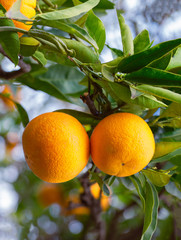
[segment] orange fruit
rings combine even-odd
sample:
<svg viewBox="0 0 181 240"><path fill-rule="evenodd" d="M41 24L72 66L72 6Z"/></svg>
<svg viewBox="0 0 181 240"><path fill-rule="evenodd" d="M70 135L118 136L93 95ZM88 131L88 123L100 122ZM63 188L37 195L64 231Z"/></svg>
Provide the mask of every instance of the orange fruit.
<svg viewBox="0 0 181 240"><path fill-rule="evenodd" d="M90 214L90 209L88 207L84 206L79 206L67 211L66 215L83 215ZM110 197L106 196L102 193L101 194L101 198L100 202L102 210L105 211L107 210L110 204ZM95 199L99 199L101 189L100 188L98 184L99 183L95 183L90 186L90 189L91 193ZM68 203L71 202L74 204L81 204L80 195L79 195L74 194L69 196ZM80 194L82 191L81 189ZM67 207L68 209L68 206Z"/></svg>
<svg viewBox="0 0 181 240"><path fill-rule="evenodd" d="M47 207L51 205L52 204L56 204L54 203L61 205L59 206L63 206L65 205L65 201L64 196L62 190L60 186L56 184L47 183L42 183L38 189L37 196L37 197L40 203L43 207Z"/></svg>
<svg viewBox="0 0 181 240"><path fill-rule="evenodd" d="M45 181L55 183L61 182L65 182L70 180L77 176L83 169L87 164L89 157L90 153L89 146L89 139L87 134L84 128L79 121L75 118L67 114L59 112L51 112L40 115L29 122L24 131L22 138L23 148L25 156L27 163L36 176Z"/></svg>
<svg viewBox="0 0 181 240"><path fill-rule="evenodd" d="M0 87L0 93L4 94L8 94L7 95L10 99L7 98L7 97L0 95L0 98L8 109L10 110L14 110L15 105L14 105L13 101L9 100L14 98L11 88L7 85L2 85L4 86Z"/></svg>
<svg viewBox="0 0 181 240"><path fill-rule="evenodd" d="M22 0L21 3L21 5L20 12L29 19L34 17L36 13L35 9L36 7L36 0ZM0 4L8 11L16 1L17 0L0 0ZM28 30L33 26L29 24L29 25L24 24L24 23L13 20L15 27L17 27L28 31ZM18 33L20 37L23 34L19 33Z"/></svg>
<svg viewBox="0 0 181 240"><path fill-rule="evenodd" d="M113 175L120 177L130 176L138 172L144 168L148 164L152 158L154 154L155 148L155 143L153 134L150 128L146 122L140 117L136 115L129 113L117 113L108 116L101 121L99 123L95 128L92 134L91 139L91 153L92 159L95 165L102 171L108 174Z"/></svg>

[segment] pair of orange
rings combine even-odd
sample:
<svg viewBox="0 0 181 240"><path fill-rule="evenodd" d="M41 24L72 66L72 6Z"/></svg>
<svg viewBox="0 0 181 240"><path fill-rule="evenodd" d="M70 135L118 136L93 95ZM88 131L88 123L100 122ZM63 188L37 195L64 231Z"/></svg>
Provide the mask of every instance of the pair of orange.
<svg viewBox="0 0 181 240"><path fill-rule="evenodd" d="M78 120L67 114L59 112L52 112L43 114L33 119L27 126L23 134L23 147L27 163L34 173L36 175L41 179L48 182L56 183L69 181L79 174L87 164L91 153L92 159L94 163L99 169L108 174L120 177L128 176L137 173L147 165L153 156L155 148L155 144L153 135L148 125L143 119L136 115L129 113L118 113L110 115L99 122L99 124L95 127L90 140L84 128Z"/></svg>

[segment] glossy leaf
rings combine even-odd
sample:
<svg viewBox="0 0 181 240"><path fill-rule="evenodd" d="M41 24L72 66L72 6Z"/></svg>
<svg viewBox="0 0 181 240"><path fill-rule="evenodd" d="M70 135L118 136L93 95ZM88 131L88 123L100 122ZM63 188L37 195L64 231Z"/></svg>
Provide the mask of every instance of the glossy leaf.
<svg viewBox="0 0 181 240"><path fill-rule="evenodd" d="M47 26L59 29L72 35L82 39L86 41L92 45L95 49L98 49L97 43L95 41L87 32L86 30L82 28L75 24L69 23L64 22L59 20L55 21L39 20L41 21L35 22L36 26L37 24L40 25Z"/></svg>
<svg viewBox="0 0 181 240"><path fill-rule="evenodd" d="M175 150L179 148L181 148L181 142L160 142L156 143L154 158L158 158L167 154L174 151Z"/></svg>
<svg viewBox="0 0 181 240"><path fill-rule="evenodd" d="M160 170L149 169L145 169L145 171L143 168L142 172L153 184L159 187L163 187L163 186L167 185L170 180L171 175L168 174L168 171Z"/></svg>
<svg viewBox="0 0 181 240"><path fill-rule="evenodd" d="M20 40L20 51L21 55L26 56L32 56L35 52L39 46L40 44L40 42L35 39L31 37L21 37Z"/></svg>
<svg viewBox="0 0 181 240"><path fill-rule="evenodd" d="M123 50L124 56L132 55L134 53L134 49L133 40L130 28L126 24L123 16L121 15L119 10L117 10L117 14L119 22L121 34L122 40Z"/></svg>
<svg viewBox="0 0 181 240"><path fill-rule="evenodd" d="M168 53L162 57L154 61L150 64L148 66L153 68L165 70L169 64L170 61L172 56L172 52Z"/></svg>
<svg viewBox="0 0 181 240"><path fill-rule="evenodd" d="M181 39L177 39L175 40L169 41L158 44L151 48L141 52L125 58L121 60L118 66L117 71L124 73L128 73L136 71L146 66L155 60L158 59L171 51L177 47L181 44Z"/></svg>
<svg viewBox="0 0 181 240"><path fill-rule="evenodd" d="M170 160L175 157L180 156L181 158L181 148L179 148L174 151L163 156L156 158L151 161L151 163L155 163L153 164L158 163L165 162Z"/></svg>
<svg viewBox="0 0 181 240"><path fill-rule="evenodd" d="M123 77L127 80L138 83L150 84L151 85L169 87L181 87L181 75L171 73L161 70L153 68L146 67L138 71L136 71L132 73L127 74Z"/></svg>
<svg viewBox="0 0 181 240"><path fill-rule="evenodd" d="M110 94L113 99L118 103L121 101L123 101L127 103L138 105L142 106L146 108L150 108L162 107L166 105L159 101L155 98L151 96L144 95L140 96L135 99L131 99L131 94L130 89L125 86L122 85L117 83L106 81L101 81L95 80L95 82L101 86L108 94Z"/></svg>
<svg viewBox="0 0 181 240"><path fill-rule="evenodd" d="M69 8L61 10L58 10L50 12L39 14L38 13L37 18L41 18L49 20L55 20L66 19L74 17L79 15L85 12L87 12L96 6L100 1L101 0L88 0L86 2L76 6Z"/></svg>
<svg viewBox="0 0 181 240"><path fill-rule="evenodd" d="M135 89L145 93L153 95L157 97L161 98L178 103L180 103L181 105L181 94L179 94L164 88L156 87L149 85L144 84L140 85L134 86Z"/></svg>
<svg viewBox="0 0 181 240"><path fill-rule="evenodd" d="M134 45L134 52L135 54L145 50L149 48L150 47L150 43L149 32L146 30L144 30L138 34L134 39L133 41Z"/></svg>
<svg viewBox="0 0 181 240"><path fill-rule="evenodd" d="M181 67L180 59L181 57L181 47L179 47L176 52L171 59L171 60L168 66L167 67L168 72L169 71L173 71L173 69L177 69L177 68Z"/></svg>
<svg viewBox="0 0 181 240"><path fill-rule="evenodd" d="M15 32L8 32L4 31L6 32L0 32L0 43L2 46L4 50L8 56L12 61L15 65L17 65L19 60L18 61L18 56L20 49L20 44L18 34ZM1 19L0 22L0 26L7 26L14 27L12 20L8 19ZM8 42L7 40L8 38Z"/></svg>
<svg viewBox="0 0 181 240"><path fill-rule="evenodd" d="M133 175L133 176L130 177L130 178L132 181L136 189L142 203L143 210L145 211L145 193L140 181L140 179Z"/></svg>
<svg viewBox="0 0 181 240"><path fill-rule="evenodd" d="M147 180L146 189L146 194L145 211L145 215L144 222L143 231L142 235L141 240L151 240L152 237L156 229L157 224L158 210L159 202L157 190L156 190L155 186L148 181Z"/></svg>
<svg viewBox="0 0 181 240"><path fill-rule="evenodd" d="M45 65L47 64L47 60L42 52L38 51L37 51L33 54L33 58L37 60L40 64L44 66Z"/></svg>
<svg viewBox="0 0 181 240"><path fill-rule="evenodd" d="M100 120L92 115L87 113L81 112L76 110L68 109L59 109L61 110L56 110L56 112L63 112L68 114L74 117L84 125L89 124L95 126L99 123Z"/></svg>
<svg viewBox="0 0 181 240"><path fill-rule="evenodd" d="M87 18L85 25L90 36L96 41L97 45L99 48L99 52L100 54L103 49L105 44L106 36L104 24L102 22L93 12L94 11L90 11Z"/></svg>

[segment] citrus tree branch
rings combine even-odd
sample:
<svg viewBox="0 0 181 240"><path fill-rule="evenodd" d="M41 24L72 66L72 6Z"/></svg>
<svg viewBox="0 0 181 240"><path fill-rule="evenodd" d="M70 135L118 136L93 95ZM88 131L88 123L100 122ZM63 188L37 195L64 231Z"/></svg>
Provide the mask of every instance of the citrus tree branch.
<svg viewBox="0 0 181 240"><path fill-rule="evenodd" d="M0 65L0 78L8 80L14 79L22 75L23 74L31 71L31 66L23 61L22 57L20 56L18 65L20 68L19 70L10 72L7 72L2 69ZM9 56L6 54L1 45L0 46L0 53L6 57L10 60L11 60Z"/></svg>
<svg viewBox="0 0 181 240"><path fill-rule="evenodd" d="M103 220L101 215L102 211L101 204L100 205L101 194L99 199L95 199L92 194L90 190L90 188L91 184L89 180L89 175L87 171L80 179L79 177L79 179L84 191L80 196L80 197L82 204L90 209L90 216L93 221L95 227L94 228L94 233L95 231L97 236L96 240L105 240L105 236L106 230L105 223Z"/></svg>

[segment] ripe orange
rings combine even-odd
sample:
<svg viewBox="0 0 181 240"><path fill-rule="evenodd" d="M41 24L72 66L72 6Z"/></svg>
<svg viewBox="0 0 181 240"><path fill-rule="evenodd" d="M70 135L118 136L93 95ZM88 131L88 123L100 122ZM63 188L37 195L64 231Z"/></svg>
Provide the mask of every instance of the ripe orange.
<svg viewBox="0 0 181 240"><path fill-rule="evenodd" d="M144 168L149 162L152 158L154 154L155 148L155 143L153 134L147 123L143 119L136 115L129 113L116 113L118 114L113 114L105 118L97 125L92 134L91 139L91 153L92 159L96 166L102 171L108 174L113 175L120 177L130 176L138 172Z"/></svg>
<svg viewBox="0 0 181 240"><path fill-rule="evenodd" d="M86 165L88 161L90 153L89 148L89 139L87 134L84 128L78 120L71 116L67 114L58 112L51 112L40 115L29 122L24 131L22 139L23 147L24 152L26 160L31 170L41 179L48 182L56 183L61 182L65 182L70 180L77 176L83 169Z"/></svg>
<svg viewBox="0 0 181 240"><path fill-rule="evenodd" d="M79 206L67 211L66 215L85 215L90 213L90 209L88 207L84 206ZM99 183L96 183L92 185L91 184L90 189L91 193L95 199L98 199L100 194L101 189L100 188L98 184ZM101 206L103 211L106 211L108 208L110 204L110 198L106 196L102 193L101 196L101 201L100 199ZM69 196L68 202L72 202L74 204L81 204L80 195L76 194L73 195ZM68 209L68 206L67 207Z"/></svg>
<svg viewBox="0 0 181 240"><path fill-rule="evenodd" d="M15 105L14 105L13 101L9 100L8 98L1 95L0 94L0 98L8 109L10 110L14 110ZM14 97L11 89L8 85L2 85L4 86L0 87L0 93L10 95L8 96L10 99L14 99L12 98Z"/></svg>
<svg viewBox="0 0 181 240"><path fill-rule="evenodd" d="M30 19L30 18L34 17L36 13L35 9L36 5L36 0L22 0L21 2L21 6L20 11L23 15ZM0 4L8 11L16 1L17 0L0 0ZM21 22L20 22L13 20L14 23L16 27L23 29L28 31L32 26L33 25L27 25ZM19 33L19 37L20 36L23 34Z"/></svg>
<svg viewBox="0 0 181 240"><path fill-rule="evenodd" d="M37 197L40 203L43 207L47 207L51 205L52 204L56 204L54 203L61 205L59 206L63 206L65 205L65 201L64 197L63 192L60 186L56 184L44 183L38 188Z"/></svg>

